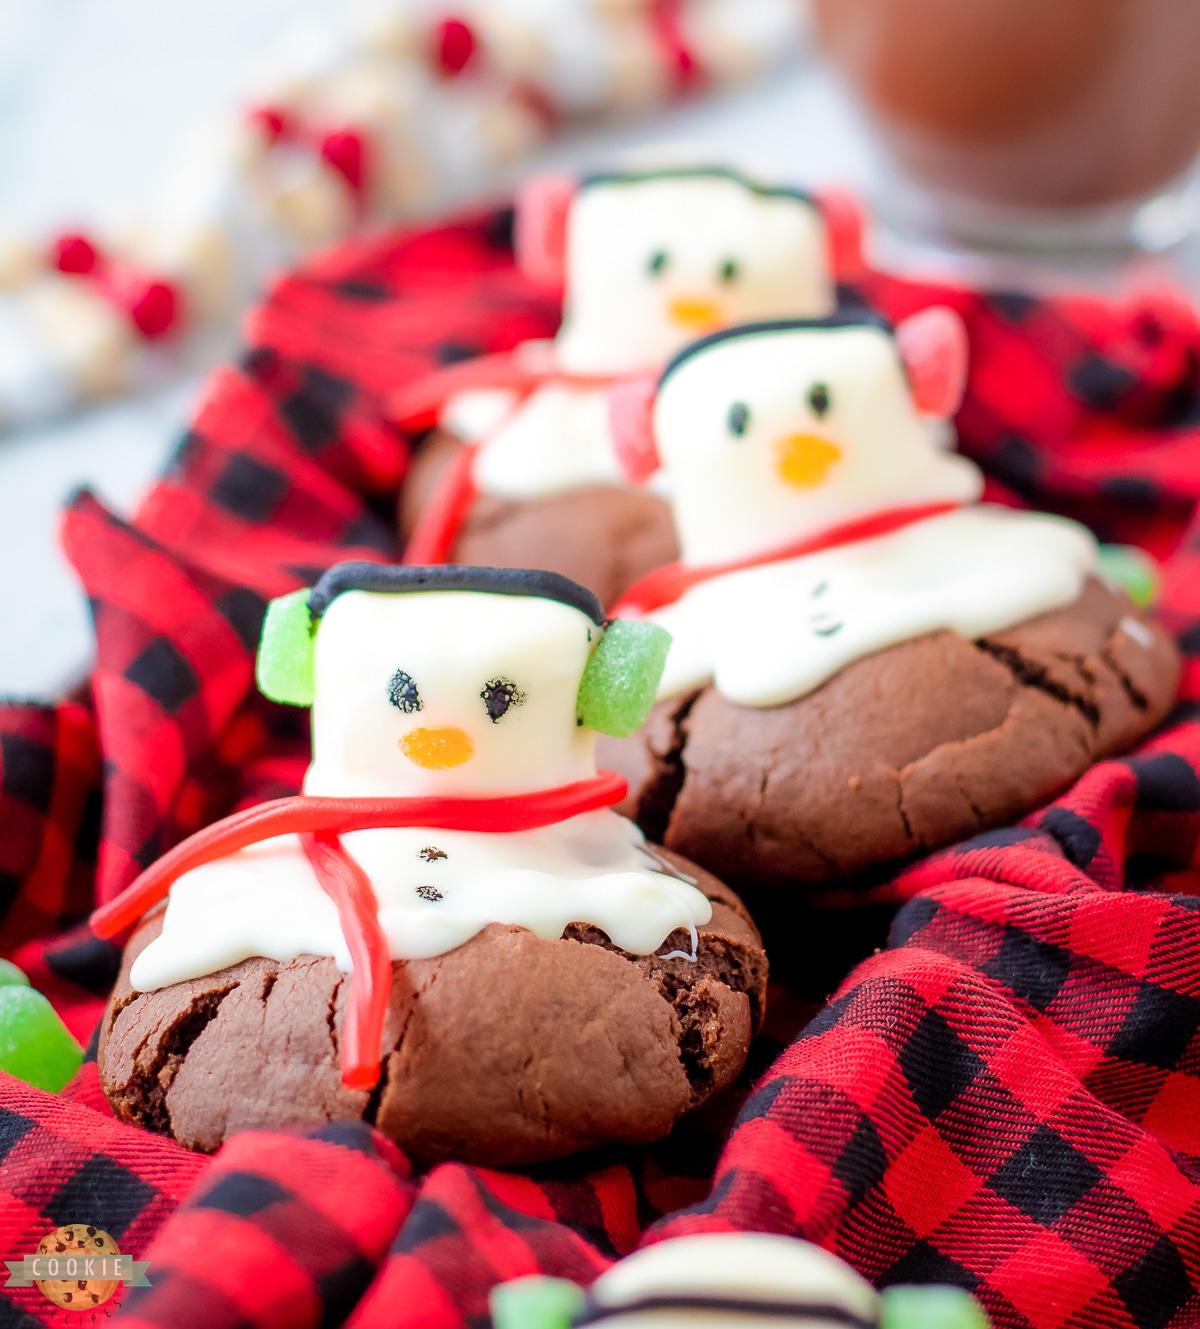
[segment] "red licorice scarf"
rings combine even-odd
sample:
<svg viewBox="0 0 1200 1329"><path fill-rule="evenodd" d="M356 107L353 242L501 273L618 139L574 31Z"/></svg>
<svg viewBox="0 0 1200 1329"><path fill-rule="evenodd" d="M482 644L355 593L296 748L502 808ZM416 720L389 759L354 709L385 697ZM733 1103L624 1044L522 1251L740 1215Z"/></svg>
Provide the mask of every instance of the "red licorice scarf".
<svg viewBox="0 0 1200 1329"><path fill-rule="evenodd" d="M367 874L341 844L341 834L370 829L417 827L502 834L539 828L619 802L628 790L624 778L604 771L592 778L548 789L493 798L429 797L395 798L335 798L299 796L278 799L243 810L201 829L169 851L115 898L94 911L89 923L97 938L114 938L167 896L172 884L184 873L272 837L296 833L322 887L334 901L353 964L341 1046L343 1082L350 1089L371 1090L378 1081L383 1030L391 984L391 955L378 920L377 902Z"/></svg>
<svg viewBox="0 0 1200 1329"><path fill-rule="evenodd" d="M716 564L692 565L680 562L665 565L648 573L626 590L612 610L613 617L644 615L676 601L694 586L731 573L788 560L888 534L921 521L953 511L963 505L955 502L939 502L882 510L838 525L828 530L769 550Z"/></svg>

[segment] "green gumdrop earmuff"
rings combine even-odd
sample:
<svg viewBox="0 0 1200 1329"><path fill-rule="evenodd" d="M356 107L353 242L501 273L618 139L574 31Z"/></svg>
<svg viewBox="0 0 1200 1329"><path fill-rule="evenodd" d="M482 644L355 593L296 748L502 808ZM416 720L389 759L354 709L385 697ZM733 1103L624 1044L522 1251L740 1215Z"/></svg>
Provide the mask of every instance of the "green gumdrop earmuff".
<svg viewBox="0 0 1200 1329"><path fill-rule="evenodd" d="M653 705L665 665L672 636L662 627L646 621L617 619L608 624L584 671L577 698L577 715L584 725L598 732L615 737L628 737L640 729Z"/></svg>
<svg viewBox="0 0 1200 1329"><path fill-rule="evenodd" d="M494 1329L570 1329L573 1320L586 1303L582 1288L567 1280L539 1275L530 1275L493 1286L488 1300Z"/></svg>
<svg viewBox="0 0 1200 1329"><path fill-rule="evenodd" d="M1098 548L1098 569L1102 577L1115 584L1127 594L1137 608L1146 608L1153 606L1158 596L1160 577L1157 563L1149 554L1137 547L1117 544L1101 544Z"/></svg>
<svg viewBox="0 0 1200 1329"><path fill-rule="evenodd" d="M313 625L308 605L310 588L303 588L268 602L256 663L256 679L259 690L270 700L296 706L311 706L314 698Z"/></svg>
<svg viewBox="0 0 1200 1329"><path fill-rule="evenodd" d="M663 671L671 639L669 632L650 622L618 619L604 628L585 668L577 698L577 716L587 728L615 737L629 737L641 726L652 707ZM314 626L309 608L309 587L274 599L268 604L257 658L256 675L259 690L272 701L297 706L311 706L314 698Z"/></svg>
<svg viewBox="0 0 1200 1329"><path fill-rule="evenodd" d="M990 1319L980 1302L964 1289L955 1286L932 1285L894 1285L883 1290L880 1329L990 1329Z"/></svg>

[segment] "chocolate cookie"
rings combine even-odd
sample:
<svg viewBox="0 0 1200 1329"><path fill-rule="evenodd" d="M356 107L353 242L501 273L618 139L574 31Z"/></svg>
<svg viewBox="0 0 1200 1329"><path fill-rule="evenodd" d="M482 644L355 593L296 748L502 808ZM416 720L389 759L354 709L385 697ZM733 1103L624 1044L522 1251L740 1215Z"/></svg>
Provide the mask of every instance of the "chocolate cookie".
<svg viewBox="0 0 1200 1329"><path fill-rule="evenodd" d="M822 883L927 851L1017 819L1061 793L1095 761L1127 750L1163 719L1175 699L1181 665L1176 648L1161 626L1135 610L1125 595L1092 578L1076 603L973 642L941 631L879 651L845 667L820 688L786 705L762 709L733 705L711 687L656 705L643 729L631 739L600 739L598 761L630 778L631 792L622 811L637 820L649 836L737 883Z"/></svg>
<svg viewBox="0 0 1200 1329"><path fill-rule="evenodd" d="M140 994L129 986L129 966L161 929L161 910L149 915L132 938L102 1028L99 1051L100 1081L119 1118L171 1135L193 1150L214 1151L233 1131L348 1118L369 1119L422 1165L450 1158L491 1166L528 1164L611 1142L641 1143L666 1135L678 1117L728 1086L742 1069L752 1034L761 1021L767 965L756 929L730 889L676 856L664 855L713 901L713 920L700 930L697 960L664 956L690 946L686 932L674 932L653 956L636 957L618 949L597 928L573 923L561 939L547 940L518 927L493 924L463 945L436 958L395 963L380 1084L372 1094L347 1090L341 1082L338 1051L347 982L330 959L307 956L285 963L256 957L203 978Z"/></svg>
<svg viewBox="0 0 1200 1329"><path fill-rule="evenodd" d="M478 495L458 534L450 556L452 562L485 566L538 568L558 572L590 588L607 607L644 574L680 557L669 507L661 497L646 491L612 486L595 486L528 501L512 501L486 494ZM435 432L416 455L400 497L398 524L405 540L460 444L451 434Z"/></svg>

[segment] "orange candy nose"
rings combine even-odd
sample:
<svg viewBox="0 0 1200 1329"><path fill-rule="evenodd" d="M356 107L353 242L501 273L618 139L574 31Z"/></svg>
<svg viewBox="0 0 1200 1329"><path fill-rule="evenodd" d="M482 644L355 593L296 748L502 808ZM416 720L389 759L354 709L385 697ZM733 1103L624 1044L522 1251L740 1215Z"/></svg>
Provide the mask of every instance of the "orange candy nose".
<svg viewBox="0 0 1200 1329"><path fill-rule="evenodd" d="M710 299L681 296L671 300L668 307L671 318L676 322L692 330L712 330L721 326L724 320L723 311L717 303Z"/></svg>
<svg viewBox="0 0 1200 1329"><path fill-rule="evenodd" d="M438 770L456 767L468 761L474 754L474 745L465 731L454 727L438 728L420 727L409 732L400 739L399 746L404 755L415 764L425 769Z"/></svg>
<svg viewBox="0 0 1200 1329"><path fill-rule="evenodd" d="M841 448L826 439L816 435L804 434L794 434L776 440L774 447L778 475L788 484L798 488L812 488L822 483L829 469L843 454Z"/></svg>

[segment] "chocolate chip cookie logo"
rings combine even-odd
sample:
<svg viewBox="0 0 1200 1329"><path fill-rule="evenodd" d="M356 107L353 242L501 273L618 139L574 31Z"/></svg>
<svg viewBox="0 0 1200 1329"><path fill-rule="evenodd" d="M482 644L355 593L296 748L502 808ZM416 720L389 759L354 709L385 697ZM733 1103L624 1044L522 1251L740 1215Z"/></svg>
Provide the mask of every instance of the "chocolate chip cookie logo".
<svg viewBox="0 0 1200 1329"><path fill-rule="evenodd" d="M83 1224L72 1224L55 1229L42 1238L35 1254L5 1262L10 1272L5 1287L37 1287L51 1303L66 1310L82 1312L94 1310L108 1303L121 1285L148 1286L147 1262L134 1261L132 1257L121 1253L115 1240L101 1229Z"/></svg>

